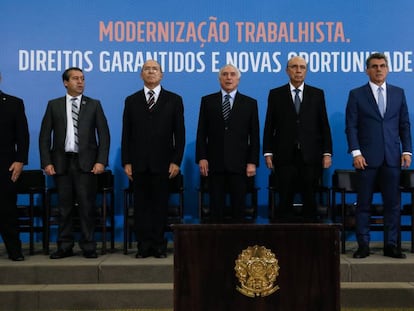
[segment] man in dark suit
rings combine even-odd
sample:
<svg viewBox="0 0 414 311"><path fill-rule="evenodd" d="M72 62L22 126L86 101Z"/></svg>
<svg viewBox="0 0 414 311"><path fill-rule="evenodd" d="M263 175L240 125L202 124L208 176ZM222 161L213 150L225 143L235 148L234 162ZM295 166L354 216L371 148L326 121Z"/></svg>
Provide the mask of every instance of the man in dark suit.
<svg viewBox="0 0 414 311"><path fill-rule="evenodd" d="M29 134L28 127L23 100L19 98L6 94L0 91L0 139L1 143L0 154L0 200L1 204L0 211L0 232L10 259L14 261L23 261L24 257L21 250L21 242L19 237L17 207L16 208L17 196L17 190L15 184L21 173L24 165L28 163L29 139Z"/></svg>
<svg viewBox="0 0 414 311"><path fill-rule="evenodd" d="M233 214L232 218L234 222L243 222L247 181L247 177L255 176L257 167L259 163L259 155L260 149L258 111L256 100L240 93L237 88L240 81L240 71L234 65L226 65L219 70L220 91L206 96L202 97L201 102L197 132L196 147L196 162L199 166L201 176L208 176L208 183L210 199L211 222L216 223L222 223L226 199L225 189L229 189L231 206Z"/></svg>
<svg viewBox="0 0 414 311"><path fill-rule="evenodd" d="M316 220L316 203L315 194L323 169L331 167L332 145L331 132L326 111L324 91L304 83L308 65L302 57L297 56L290 59L287 65L286 71L290 79L289 83L269 91L268 104L265 123L263 142L263 151L267 167L274 170L278 186L279 200L278 210L273 220L278 221L291 221L295 192L302 192L303 213L303 221L311 222ZM294 221L301 221L299 218Z"/></svg>
<svg viewBox="0 0 414 311"><path fill-rule="evenodd" d="M370 238L370 208L372 200L374 185L378 181L382 196L384 208L384 224L387 238L385 242L384 255L396 258L406 258L398 246L398 239L400 227L400 192L399 188L401 167L409 167L411 163L412 147L409 116L405 95L403 89L386 83L386 79L388 72L388 62L386 56L381 53L374 53L369 56L366 62L366 72L369 77L369 82L361 87L351 90L349 94L346 110L346 132L349 150L353 157L353 164L356 169L359 182L357 198L358 205L356 211L356 230L358 249L354 254L354 258L363 258L369 256L370 252L369 246Z"/></svg>
<svg viewBox="0 0 414 311"><path fill-rule="evenodd" d="M166 90L160 85L163 75L161 66L155 60L149 60L142 66L141 77L144 82L144 88L126 98L125 103L123 117L122 144L122 164L127 177L132 181L134 200L134 217L138 247L137 258L144 258L152 255L158 258L163 258L167 256L167 242L164 237L164 232L167 224L169 193L169 179L173 178L179 173L185 145L184 109L181 96Z"/></svg>
<svg viewBox="0 0 414 311"><path fill-rule="evenodd" d="M59 204L59 224L57 242L58 250L50 255L50 259L59 259L73 255L74 240L72 234L72 218L71 213L75 203L78 203L82 237L79 243L85 258L97 258L96 243L94 238L95 220L94 210L96 195L96 175L103 173L108 161L108 156L110 144L110 135L106 117L99 101L83 95L85 83L82 69L75 67L71 67L64 71L62 77L64 86L67 90L66 96L49 101L47 108L42 121L39 137L39 143L41 166L47 175L53 176L57 188Z"/></svg>

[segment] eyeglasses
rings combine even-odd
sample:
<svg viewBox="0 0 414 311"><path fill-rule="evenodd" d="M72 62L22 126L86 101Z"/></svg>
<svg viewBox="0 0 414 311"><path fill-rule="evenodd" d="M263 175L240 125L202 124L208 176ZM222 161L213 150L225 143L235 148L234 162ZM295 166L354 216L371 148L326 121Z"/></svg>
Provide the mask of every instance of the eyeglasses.
<svg viewBox="0 0 414 311"><path fill-rule="evenodd" d="M306 66L304 65L289 65L288 68L296 70L300 69L301 70L306 70Z"/></svg>
<svg viewBox="0 0 414 311"><path fill-rule="evenodd" d="M156 67L143 67L143 71L147 72L152 71L156 72L160 71L160 68Z"/></svg>

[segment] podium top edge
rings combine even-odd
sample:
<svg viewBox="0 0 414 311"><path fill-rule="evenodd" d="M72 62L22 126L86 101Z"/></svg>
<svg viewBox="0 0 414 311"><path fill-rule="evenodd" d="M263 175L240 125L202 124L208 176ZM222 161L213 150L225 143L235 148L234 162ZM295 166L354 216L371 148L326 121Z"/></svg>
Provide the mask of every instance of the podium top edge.
<svg viewBox="0 0 414 311"><path fill-rule="evenodd" d="M299 231L308 230L341 230L341 224L335 223L327 224L305 223L307 224L297 223L290 223L288 224L175 224L171 225L173 231L182 230L225 230L223 231L239 230L243 229L244 230L277 230L275 231L284 230L294 231L301 230Z"/></svg>

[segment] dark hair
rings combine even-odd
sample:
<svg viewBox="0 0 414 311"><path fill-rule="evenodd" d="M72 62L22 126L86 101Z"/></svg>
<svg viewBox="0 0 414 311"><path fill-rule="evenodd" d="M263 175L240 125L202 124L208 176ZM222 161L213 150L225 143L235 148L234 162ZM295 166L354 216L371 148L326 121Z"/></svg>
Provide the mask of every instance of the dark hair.
<svg viewBox="0 0 414 311"><path fill-rule="evenodd" d="M388 67L388 62L387 58L384 53L382 53L376 52L378 53L374 53L369 56L366 61L366 68L369 68L371 60L374 59L384 59L386 64L387 64Z"/></svg>
<svg viewBox="0 0 414 311"><path fill-rule="evenodd" d="M65 81L69 81L69 72L73 70L74 70L78 71L83 72L82 69L81 69L77 67L71 67L67 69L63 72L62 76L62 80Z"/></svg>

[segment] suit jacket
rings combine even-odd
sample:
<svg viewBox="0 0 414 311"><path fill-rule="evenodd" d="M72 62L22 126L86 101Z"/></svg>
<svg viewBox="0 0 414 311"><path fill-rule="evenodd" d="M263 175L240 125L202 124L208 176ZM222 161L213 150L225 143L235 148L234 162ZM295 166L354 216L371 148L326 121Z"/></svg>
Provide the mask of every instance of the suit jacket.
<svg viewBox="0 0 414 311"><path fill-rule="evenodd" d="M28 160L29 144L29 134L27 120L23 100L19 98L6 94L0 91L0 168L1 172L6 173L6 177L9 181L10 173L8 170L10 166L13 162L21 162L27 164Z"/></svg>
<svg viewBox="0 0 414 311"><path fill-rule="evenodd" d="M358 88L351 90L349 94L346 110L346 132L349 152L359 149L366 160L369 166L377 167L385 163L389 166L400 167L401 163L401 150L404 152L412 152L412 147L409 115L405 95L403 89L389 84L387 84L387 104L386 111L382 119L376 101L369 83Z"/></svg>
<svg viewBox="0 0 414 311"><path fill-rule="evenodd" d="M143 89L129 96L125 99L125 103L123 117L122 142L122 165L128 164L132 164L133 172L143 172L148 171L154 173L168 173L170 163L174 163L179 166L181 165L185 144L184 108L181 96L161 88L159 96L152 111L149 111L145 95Z"/></svg>
<svg viewBox="0 0 414 311"><path fill-rule="evenodd" d="M196 164L202 159L208 160L210 172L229 172L245 174L248 162L259 166L260 141L259 134L259 127L257 101L252 98L237 92L234 99L227 126L225 124L222 112L222 93L218 92L202 97L201 102L197 132L196 145Z"/></svg>
<svg viewBox="0 0 414 311"><path fill-rule="evenodd" d="M283 165L291 162L293 155L295 142L299 142L305 163L317 165L321 165L322 157L323 153L328 153L333 154L331 132L326 111L324 92L320 89L305 84L304 86L302 102L300 108L299 115L296 113L289 84L270 90L268 98L268 104L264 131L263 144L263 153L272 153L274 161L276 166Z"/></svg>
<svg viewBox="0 0 414 311"><path fill-rule="evenodd" d="M82 96L79 113L78 124L79 148L78 154L79 158L79 164L82 171L87 172L91 171L95 163L100 163L106 166L108 163L108 158L110 143L110 134L106 118L99 100L92 99L86 96ZM41 166L43 168L50 164L54 165L57 174L64 174L66 170L65 144L67 123L66 102L66 96L49 101L41 125L39 137L39 143Z"/></svg>

